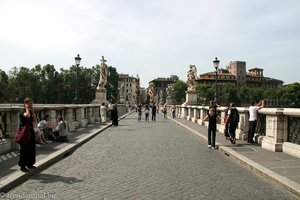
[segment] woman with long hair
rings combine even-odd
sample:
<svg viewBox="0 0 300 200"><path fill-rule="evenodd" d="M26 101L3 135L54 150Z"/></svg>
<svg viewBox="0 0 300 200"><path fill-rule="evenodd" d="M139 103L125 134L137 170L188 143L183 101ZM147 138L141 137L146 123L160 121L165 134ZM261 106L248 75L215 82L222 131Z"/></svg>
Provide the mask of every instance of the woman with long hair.
<svg viewBox="0 0 300 200"><path fill-rule="evenodd" d="M58 124L56 128L59 134L58 137L56 137L55 141L60 142L68 142L68 140L67 136L69 133L68 129L68 125L67 123L62 116L59 116L58 119Z"/></svg>
<svg viewBox="0 0 300 200"><path fill-rule="evenodd" d="M31 98L28 97L24 99L24 107L19 114L20 128L24 127L28 122L30 129L30 141L26 144L20 144L20 156L18 164L20 167L21 171L26 172L36 168L34 165L36 161L36 147L34 127L33 125L36 121L36 116L34 112L33 106L33 102Z"/></svg>

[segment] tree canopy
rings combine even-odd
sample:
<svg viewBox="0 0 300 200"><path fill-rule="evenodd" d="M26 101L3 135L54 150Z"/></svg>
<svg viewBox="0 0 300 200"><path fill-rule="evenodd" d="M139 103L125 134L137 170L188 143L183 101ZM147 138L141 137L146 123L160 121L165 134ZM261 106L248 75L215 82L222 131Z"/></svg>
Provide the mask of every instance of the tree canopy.
<svg viewBox="0 0 300 200"><path fill-rule="evenodd" d="M76 74L78 69L78 96L80 100L80 103L89 103L94 100L96 88L98 84L100 70L99 65L91 68L72 66L68 69L61 68L60 71L56 71L55 66L47 64L46 66L37 65L31 69L23 66L19 67L14 67L7 75L4 71L0 70L0 103L21 103L25 97L32 97L35 103L60 104L65 104L72 103L75 96L76 84ZM108 79L106 87L107 91L107 99L109 100L116 101L118 96L118 74L116 68L109 66L108 69Z"/></svg>
<svg viewBox="0 0 300 200"><path fill-rule="evenodd" d="M172 94L174 102L174 103L178 104L179 103L183 103L185 98L185 91L187 90L187 86L186 82L185 82L181 80L177 80L176 82L172 84L173 91Z"/></svg>

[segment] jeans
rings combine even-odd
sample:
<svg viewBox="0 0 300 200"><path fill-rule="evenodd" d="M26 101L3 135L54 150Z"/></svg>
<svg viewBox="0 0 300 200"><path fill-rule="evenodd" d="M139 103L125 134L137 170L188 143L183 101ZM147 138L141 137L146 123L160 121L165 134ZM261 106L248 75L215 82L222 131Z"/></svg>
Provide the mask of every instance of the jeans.
<svg viewBox="0 0 300 200"><path fill-rule="evenodd" d="M249 121L248 137L248 141L249 143L253 142L253 139L256 127L257 121L256 120L254 121Z"/></svg>
<svg viewBox="0 0 300 200"><path fill-rule="evenodd" d="M234 139L236 138L236 129L238 125L238 122L230 122L229 127L229 134L233 140Z"/></svg>
<svg viewBox="0 0 300 200"><path fill-rule="evenodd" d="M216 126L209 126L208 129L208 145L212 145L210 146L215 147L216 130Z"/></svg>

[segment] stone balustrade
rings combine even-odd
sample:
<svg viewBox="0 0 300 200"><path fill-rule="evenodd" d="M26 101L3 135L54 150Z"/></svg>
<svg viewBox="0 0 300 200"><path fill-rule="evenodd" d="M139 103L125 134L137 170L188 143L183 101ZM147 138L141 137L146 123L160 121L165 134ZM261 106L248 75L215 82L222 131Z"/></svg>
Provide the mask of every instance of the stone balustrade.
<svg viewBox="0 0 300 200"><path fill-rule="evenodd" d="M49 124L56 126L58 116L62 115L68 123L70 132L72 132L76 129L81 127L85 127L87 124L91 124L100 121L100 104L69 104L71 105L63 104L35 104L34 108L37 115L37 120L40 121L46 114L50 115L50 119ZM19 124L19 119L18 115L20 111L23 107L23 104L1 104L0 107L0 154L13 150L18 148L18 146L14 141L15 134L18 128ZM123 103L118 105L119 116L120 116L126 113L126 107Z"/></svg>
<svg viewBox="0 0 300 200"><path fill-rule="evenodd" d="M300 158L300 109L286 108L264 108L259 111L257 126L255 137L255 141L261 144L262 148L276 152L283 152ZM176 113L177 117L186 119L198 124L207 126L208 122L202 120L207 115L209 107L207 106L180 106L176 105ZM248 108L242 107L237 107L240 114L240 121L236 133L236 138L242 140L247 140L248 128L249 113ZM224 123L225 107L218 107L218 113L222 120L218 123L217 128L219 132L224 132L225 125Z"/></svg>

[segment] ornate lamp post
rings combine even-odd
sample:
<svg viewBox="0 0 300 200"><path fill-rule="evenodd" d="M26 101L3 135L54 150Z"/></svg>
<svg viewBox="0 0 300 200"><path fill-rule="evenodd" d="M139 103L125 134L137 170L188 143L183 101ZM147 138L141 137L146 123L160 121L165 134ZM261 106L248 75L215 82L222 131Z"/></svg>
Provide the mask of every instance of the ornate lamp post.
<svg viewBox="0 0 300 200"><path fill-rule="evenodd" d="M73 101L74 104L78 104L79 103L78 92L78 70L80 63L81 59L79 55L79 53L76 58L75 56L76 71L76 84L75 97Z"/></svg>
<svg viewBox="0 0 300 200"><path fill-rule="evenodd" d="M215 76L216 74L215 79L215 100L214 98L215 102L217 102L218 92L217 84L218 74L219 62L220 62L217 58L217 56L213 62L215 70Z"/></svg>

